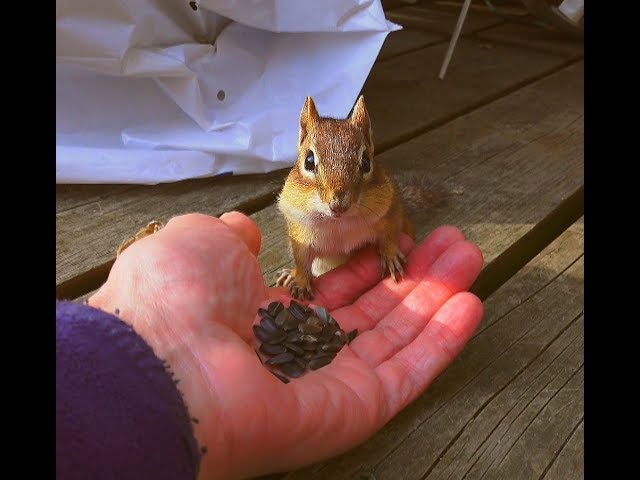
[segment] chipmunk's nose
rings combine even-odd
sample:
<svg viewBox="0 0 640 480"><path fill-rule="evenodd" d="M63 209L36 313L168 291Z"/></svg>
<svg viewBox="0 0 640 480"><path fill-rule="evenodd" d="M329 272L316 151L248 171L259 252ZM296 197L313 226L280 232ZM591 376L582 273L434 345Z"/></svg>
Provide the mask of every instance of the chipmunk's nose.
<svg viewBox="0 0 640 480"><path fill-rule="evenodd" d="M345 212L349 209L350 205L350 197L348 191L336 191L333 196L329 204L330 209L334 215L338 216Z"/></svg>

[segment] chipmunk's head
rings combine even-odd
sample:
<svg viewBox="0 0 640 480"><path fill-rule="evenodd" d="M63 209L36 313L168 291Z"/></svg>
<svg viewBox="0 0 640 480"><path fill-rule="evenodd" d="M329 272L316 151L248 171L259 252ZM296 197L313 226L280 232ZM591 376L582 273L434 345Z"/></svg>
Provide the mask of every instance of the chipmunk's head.
<svg viewBox="0 0 640 480"><path fill-rule="evenodd" d="M298 158L294 170L299 184L307 191L310 205L316 212L331 217L338 217L349 214L351 206L358 203L362 189L372 178L374 174L372 131L363 96L360 96L348 118L340 120L320 117L311 97L307 97L300 116L300 125L298 145Z"/></svg>

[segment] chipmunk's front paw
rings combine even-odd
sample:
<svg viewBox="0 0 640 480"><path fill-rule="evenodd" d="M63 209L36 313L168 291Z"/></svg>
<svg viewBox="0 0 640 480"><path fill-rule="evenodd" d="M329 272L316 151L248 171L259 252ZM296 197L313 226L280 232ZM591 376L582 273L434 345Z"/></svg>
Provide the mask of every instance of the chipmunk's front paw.
<svg viewBox="0 0 640 480"><path fill-rule="evenodd" d="M294 281L295 277L295 269L283 269L280 274L276 282L276 286L281 287L286 287L290 285Z"/></svg>
<svg viewBox="0 0 640 480"><path fill-rule="evenodd" d="M404 255L396 245L393 245L380 250L381 257L382 277L385 278L387 270L388 270L391 276L396 283L398 282L396 275L396 271L399 277L403 277L404 275L403 264L406 264L406 258Z"/></svg>
<svg viewBox="0 0 640 480"><path fill-rule="evenodd" d="M311 288L311 282L303 277L296 274L296 269L283 269L280 274L276 282L276 286L283 287L289 287L289 290L292 297L301 300L312 300L313 296Z"/></svg>

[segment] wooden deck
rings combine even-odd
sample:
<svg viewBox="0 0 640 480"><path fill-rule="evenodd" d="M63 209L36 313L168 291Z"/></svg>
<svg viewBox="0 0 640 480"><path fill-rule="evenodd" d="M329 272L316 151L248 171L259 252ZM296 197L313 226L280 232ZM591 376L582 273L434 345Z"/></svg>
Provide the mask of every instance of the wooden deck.
<svg viewBox="0 0 640 480"><path fill-rule="evenodd" d="M548 479L583 479L584 445L583 356L583 193L584 169L583 44L538 27L506 22L475 1L443 82L436 77L459 11L454 2L422 2L409 6L399 1L383 2L389 18L406 28L389 36L363 89L374 127L377 159L400 177L409 173L422 176L434 193L432 201L412 214L419 238L443 223L457 225L485 254L485 267L472 289L484 300L485 314L482 324L459 358L413 403L370 440L344 455L299 471L270 476L289 480L306 479ZM108 275L118 243L152 219L168 220L171 216L194 211L217 215L235 208L253 216L264 234L259 258L267 283L274 284L276 271L290 263L282 220L273 204L287 171L272 174L194 180L156 186L110 185L58 185L56 223L57 297L78 299L98 288Z"/></svg>

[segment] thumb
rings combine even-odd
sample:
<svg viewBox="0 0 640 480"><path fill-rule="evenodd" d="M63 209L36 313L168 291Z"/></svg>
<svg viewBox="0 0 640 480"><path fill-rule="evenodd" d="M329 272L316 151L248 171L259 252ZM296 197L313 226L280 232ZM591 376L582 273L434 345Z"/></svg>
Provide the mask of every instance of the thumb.
<svg viewBox="0 0 640 480"><path fill-rule="evenodd" d="M219 217L246 245L250 251L255 256L257 256L260 250L261 244L261 234L259 229L254 221L240 212L233 211L231 212L225 213Z"/></svg>

